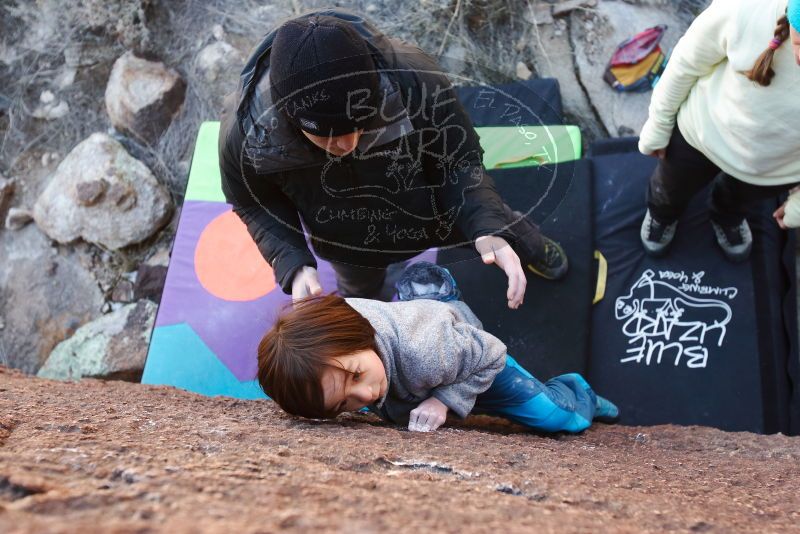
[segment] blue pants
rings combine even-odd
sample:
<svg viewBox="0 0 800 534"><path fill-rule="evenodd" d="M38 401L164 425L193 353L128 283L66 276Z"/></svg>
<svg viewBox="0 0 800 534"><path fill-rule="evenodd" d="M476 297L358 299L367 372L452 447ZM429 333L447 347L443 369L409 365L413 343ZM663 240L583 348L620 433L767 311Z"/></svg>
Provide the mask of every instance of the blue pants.
<svg viewBox="0 0 800 534"><path fill-rule="evenodd" d="M480 413L501 416L535 429L551 432L563 431L570 432L579 432L588 428L595 417L615 418L618 414L616 407L607 400L597 396L583 377L576 373L561 375L543 383L535 378L511 357L507 355L506 366L497 376L488 390L478 396L473 413Z"/></svg>

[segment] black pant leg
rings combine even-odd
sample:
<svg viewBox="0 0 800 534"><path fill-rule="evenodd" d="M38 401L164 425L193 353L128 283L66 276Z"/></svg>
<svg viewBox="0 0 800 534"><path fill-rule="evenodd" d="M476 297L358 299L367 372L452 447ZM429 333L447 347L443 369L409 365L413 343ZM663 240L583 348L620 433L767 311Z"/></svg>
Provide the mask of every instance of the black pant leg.
<svg viewBox="0 0 800 534"><path fill-rule="evenodd" d="M698 150L687 143L676 125L673 131L664 159L660 159L656 169L651 177L647 193L647 202L652 216L660 222L671 223L677 220L685 210L693 196L707 185L722 171Z"/></svg>
<svg viewBox="0 0 800 534"><path fill-rule="evenodd" d="M386 300L383 290L386 277L386 268L374 268L345 263L335 262L330 262L336 276L339 295L346 297L368 298L382 300Z"/></svg>
<svg viewBox="0 0 800 534"><path fill-rule="evenodd" d="M736 226L744 220L747 207L754 202L768 198L776 197L796 186L796 183L773 186L761 186L748 183L737 179L729 175L722 173L715 179L710 198L710 216L713 221L726 226Z"/></svg>

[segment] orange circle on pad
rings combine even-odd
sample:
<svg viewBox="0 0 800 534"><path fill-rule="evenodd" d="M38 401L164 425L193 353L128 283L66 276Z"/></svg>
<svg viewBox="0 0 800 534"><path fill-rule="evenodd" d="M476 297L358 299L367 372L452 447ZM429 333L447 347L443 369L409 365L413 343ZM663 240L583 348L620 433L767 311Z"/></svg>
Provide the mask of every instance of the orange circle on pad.
<svg viewBox="0 0 800 534"><path fill-rule="evenodd" d="M276 283L272 269L262 256L244 224L235 213L229 211L216 217L203 230L196 246L194 260L195 272L202 286L210 293L219 298L230 301L250 301L260 298L275 289Z"/></svg>

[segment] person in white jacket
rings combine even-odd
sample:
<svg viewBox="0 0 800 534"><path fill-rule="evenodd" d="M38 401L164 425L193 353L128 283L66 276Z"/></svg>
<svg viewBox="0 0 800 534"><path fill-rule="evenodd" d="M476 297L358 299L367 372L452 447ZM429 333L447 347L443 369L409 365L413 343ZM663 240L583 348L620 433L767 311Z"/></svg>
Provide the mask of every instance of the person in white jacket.
<svg viewBox="0 0 800 534"><path fill-rule="evenodd" d="M694 195L713 181L709 203L711 220L718 243L731 262L748 259L752 244L752 234L745 218L747 203L788 192L800 183L800 137L797 126L800 115L800 65L799 0L715 0L696 19L676 46L663 76L653 92L648 118L641 133L638 149L644 154L659 157L659 163L650 181L647 198L648 210L641 228L641 239L646 251L653 255L665 254L675 234L678 219ZM800 193L794 191L786 202L773 216L783 228L800 226Z"/></svg>

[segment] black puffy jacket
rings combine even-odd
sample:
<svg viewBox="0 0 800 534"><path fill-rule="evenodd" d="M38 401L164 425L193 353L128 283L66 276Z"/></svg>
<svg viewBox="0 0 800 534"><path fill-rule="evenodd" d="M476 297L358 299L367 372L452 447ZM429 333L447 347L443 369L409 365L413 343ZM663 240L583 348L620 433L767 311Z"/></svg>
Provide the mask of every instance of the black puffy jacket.
<svg viewBox="0 0 800 534"><path fill-rule="evenodd" d="M269 56L276 31L270 32L253 52L243 71L237 92L227 97L219 140L219 155L224 195L248 229L284 291L290 292L295 271L304 265L317 266L303 232L304 225L316 255L325 259L364 266L383 266L407 259L429 248L465 244L482 235L499 235L513 243L515 235L506 227L501 200L482 165L482 152L478 137L451 84L434 59L415 46L385 36L372 25L355 14L339 9L318 11L302 16L329 15L349 21L365 40L381 75L382 107L367 123L358 150L340 159L315 146L273 106L269 89Z"/></svg>

